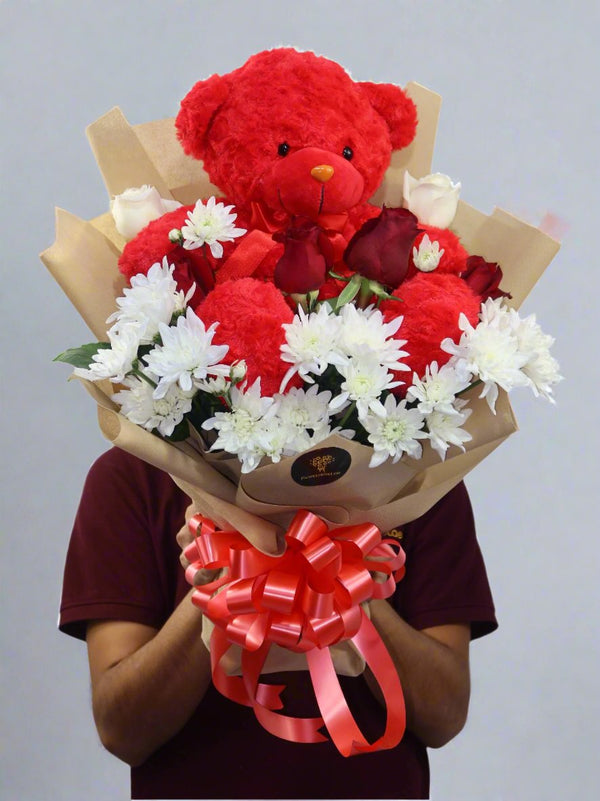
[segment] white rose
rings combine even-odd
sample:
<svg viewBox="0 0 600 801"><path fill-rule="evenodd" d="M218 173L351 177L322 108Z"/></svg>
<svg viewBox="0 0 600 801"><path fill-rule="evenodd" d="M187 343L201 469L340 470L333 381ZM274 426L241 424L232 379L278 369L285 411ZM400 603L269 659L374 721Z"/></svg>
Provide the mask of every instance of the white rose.
<svg viewBox="0 0 600 801"><path fill-rule="evenodd" d="M117 231L128 240L132 239L150 222L158 218L167 212L172 211L181 206L178 201L161 198L156 187L144 185L138 188L133 187L114 197L110 205L110 209L116 224Z"/></svg>
<svg viewBox="0 0 600 801"><path fill-rule="evenodd" d="M427 175L419 179L413 178L407 170L404 175L403 195L404 207L410 210L418 219L420 223L440 228L448 228L455 216L456 213L461 183L454 184L448 176L439 173Z"/></svg>

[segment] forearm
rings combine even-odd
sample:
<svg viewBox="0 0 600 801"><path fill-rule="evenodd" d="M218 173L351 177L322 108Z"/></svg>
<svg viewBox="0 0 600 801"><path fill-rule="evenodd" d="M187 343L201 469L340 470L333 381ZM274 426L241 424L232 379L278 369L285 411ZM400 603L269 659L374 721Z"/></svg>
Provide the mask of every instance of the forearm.
<svg viewBox="0 0 600 801"><path fill-rule="evenodd" d="M141 644L134 642L135 650L114 662L103 665L98 659L110 659L106 652L120 635L117 623L91 624L88 634L94 716L101 739L107 749L131 765L140 764L161 745L177 733L189 718L202 698L210 682L210 657L201 639L202 617L200 612L191 602L189 593L159 631L137 626L133 634L148 640ZM112 626L111 639L104 636L101 626ZM125 631L124 636L130 637L130 629ZM94 653L102 655L93 659Z"/></svg>
<svg viewBox="0 0 600 801"><path fill-rule="evenodd" d="M445 626L431 631L440 633L441 640L413 628L398 615L387 601L372 601L370 607L372 620L388 649L402 682L407 714L407 727L428 747L441 747L462 729L466 720L470 691L470 683L468 657L468 626ZM442 640L447 633L453 647Z"/></svg>

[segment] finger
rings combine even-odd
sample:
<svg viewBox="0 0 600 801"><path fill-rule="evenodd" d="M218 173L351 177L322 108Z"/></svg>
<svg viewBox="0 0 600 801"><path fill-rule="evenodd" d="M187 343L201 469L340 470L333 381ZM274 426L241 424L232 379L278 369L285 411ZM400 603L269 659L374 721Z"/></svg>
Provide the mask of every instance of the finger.
<svg viewBox="0 0 600 801"><path fill-rule="evenodd" d="M179 546L184 549L192 542L194 538L186 525L180 529L176 535L176 540Z"/></svg>
<svg viewBox="0 0 600 801"><path fill-rule="evenodd" d="M196 505L193 503L186 508L185 517L186 523L189 523L189 520L195 515L200 513Z"/></svg>
<svg viewBox="0 0 600 801"><path fill-rule="evenodd" d="M220 569L208 569L204 568L197 571L195 575L193 581L194 586L197 586L209 583L217 578L220 573Z"/></svg>

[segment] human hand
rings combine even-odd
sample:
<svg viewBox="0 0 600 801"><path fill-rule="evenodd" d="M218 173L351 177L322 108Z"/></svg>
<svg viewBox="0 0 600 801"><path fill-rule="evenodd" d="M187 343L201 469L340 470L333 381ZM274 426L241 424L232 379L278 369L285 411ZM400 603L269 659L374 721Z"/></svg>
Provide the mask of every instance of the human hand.
<svg viewBox="0 0 600 801"><path fill-rule="evenodd" d="M178 544L182 551L180 555L180 563L186 571L191 563L185 554L186 550L194 541L194 537L188 526L190 519L199 512L193 503L186 509L185 518L186 522L177 533L176 538ZM196 571L193 577L192 584L197 586L211 582L217 577L220 571L218 568L213 570L204 568Z"/></svg>

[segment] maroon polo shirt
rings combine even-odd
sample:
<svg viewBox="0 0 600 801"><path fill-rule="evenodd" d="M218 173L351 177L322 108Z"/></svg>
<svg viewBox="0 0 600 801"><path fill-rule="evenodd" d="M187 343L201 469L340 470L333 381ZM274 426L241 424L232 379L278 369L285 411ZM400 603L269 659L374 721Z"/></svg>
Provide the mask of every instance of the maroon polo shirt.
<svg viewBox="0 0 600 801"><path fill-rule="evenodd" d="M274 798L427 798L429 794L429 770L426 748L408 731L397 748L349 758L342 757L331 743L293 744L268 734L256 721L252 710L225 699L211 685L192 717L180 732L132 772L132 799ZM112 449L98 459L88 474L68 550L59 625L63 632L84 639L88 620L126 620L160 628L189 589L179 562L179 549L175 539L189 501L167 475L119 449ZM473 638L496 629L494 609L482 557L476 540L472 512L465 487L461 483L424 516L403 527L402 545L406 553L406 573L391 601L398 613L416 629L454 623L470 623ZM350 707L365 736L372 739L381 735L385 725L385 712L373 698L363 678L339 678ZM270 681L287 685L282 697L286 713L303 717L319 715L307 672L265 676Z"/></svg>

